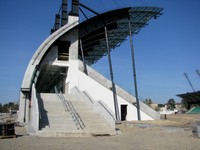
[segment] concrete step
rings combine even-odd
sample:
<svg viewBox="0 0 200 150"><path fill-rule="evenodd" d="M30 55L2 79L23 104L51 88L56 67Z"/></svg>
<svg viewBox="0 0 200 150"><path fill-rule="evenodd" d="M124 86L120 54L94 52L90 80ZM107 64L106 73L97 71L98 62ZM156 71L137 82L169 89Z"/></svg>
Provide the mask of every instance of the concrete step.
<svg viewBox="0 0 200 150"><path fill-rule="evenodd" d="M39 136L44 137L85 137L100 136L110 135L114 135L116 134L115 131L106 130L104 131L99 132L90 130L79 130L63 131L58 131L49 130L45 131L40 131L38 134Z"/></svg>
<svg viewBox="0 0 200 150"><path fill-rule="evenodd" d="M78 129L73 120L72 116L69 112L64 110L63 104L62 102L58 100L55 94L42 94L41 97L41 103L42 103L44 107L42 113L44 114L40 115L44 118L40 120L40 128L43 129L38 132L39 136L44 136L50 137L48 136L58 137L56 136L63 137L74 137L87 136L110 135L114 135L115 133L115 129L112 129L109 125L105 120L106 119L102 118L100 114L93 111L93 107L95 106L90 103L82 101L78 98L74 96L70 95L65 95L66 100L70 100L77 113L79 114L84 123L86 127L83 129L78 130Z"/></svg>
<svg viewBox="0 0 200 150"><path fill-rule="evenodd" d="M93 135L89 132L87 133L77 130L72 131L74 130L70 131L42 131L38 133L39 136L44 137L90 137Z"/></svg>
<svg viewBox="0 0 200 150"><path fill-rule="evenodd" d="M58 111L54 112L50 110L51 111L47 111L43 113L46 115L51 115L52 117L55 116L55 117L58 116L63 116L61 117L66 116L70 116L70 112L64 110L62 111Z"/></svg>
<svg viewBox="0 0 200 150"><path fill-rule="evenodd" d="M78 128L73 125L64 125L66 126L62 125L49 125L51 126L46 126L45 129L48 130L55 130L53 131L64 130L64 131L67 130L65 131L75 130Z"/></svg>
<svg viewBox="0 0 200 150"><path fill-rule="evenodd" d="M46 135L48 131L49 132L52 132L53 134L57 132L57 131L61 132L62 131L66 131L77 130L77 128L71 116L70 112L65 111L64 107L62 102L58 100L55 94L41 94L41 100L40 104L43 104L43 108L41 112L42 114L42 118L40 121L40 134L44 132Z"/></svg>
<svg viewBox="0 0 200 150"><path fill-rule="evenodd" d="M42 123L40 123L41 128L46 128L44 127L51 128L59 128L57 129L62 128L67 128L65 129L70 128L76 129L77 128L74 123L73 125L71 122L61 123L63 124L57 123L51 123L47 124L44 122Z"/></svg>
<svg viewBox="0 0 200 150"><path fill-rule="evenodd" d="M72 120L59 120L53 119L49 119L49 124L68 124L72 122L74 121Z"/></svg>

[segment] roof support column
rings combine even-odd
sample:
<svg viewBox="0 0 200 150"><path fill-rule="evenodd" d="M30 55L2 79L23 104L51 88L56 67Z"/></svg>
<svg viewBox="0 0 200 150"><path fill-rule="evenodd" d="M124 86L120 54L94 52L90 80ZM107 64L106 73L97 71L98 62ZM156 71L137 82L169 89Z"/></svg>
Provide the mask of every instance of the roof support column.
<svg viewBox="0 0 200 150"><path fill-rule="evenodd" d="M71 14L75 16L79 16L79 0L72 0L72 9Z"/></svg>
<svg viewBox="0 0 200 150"><path fill-rule="evenodd" d="M60 15L58 14L56 14L55 19L55 30L58 30L60 27Z"/></svg>
<svg viewBox="0 0 200 150"><path fill-rule="evenodd" d="M29 96L30 96L28 92L25 92L27 93L23 93L25 94L24 101L25 105L24 103L24 116L23 120L24 122L28 122L29 120Z"/></svg>
<svg viewBox="0 0 200 150"><path fill-rule="evenodd" d="M132 58L133 75L134 81L135 95L136 99L137 111L138 120L141 120L140 110L140 106L138 96L137 84L136 73L135 59L134 54L133 38L132 31L131 22L130 18L128 18L129 30L130 36L129 34L130 38L130 43Z"/></svg>
<svg viewBox="0 0 200 150"><path fill-rule="evenodd" d="M108 58L110 73L110 76L112 84L113 97L114 101L115 113L116 117L116 121L120 121L119 111L117 98L115 85L113 75L112 65L110 51L108 37L107 31L107 27L106 26L104 27L105 33L106 42L107 46Z"/></svg>
<svg viewBox="0 0 200 150"><path fill-rule="evenodd" d="M87 76L88 74L87 69L84 56L82 44L82 40L80 38L80 45L82 58L83 63L84 67L84 72Z"/></svg>
<svg viewBox="0 0 200 150"><path fill-rule="evenodd" d="M62 19L61 22L61 26L63 26L67 24L68 20L68 11L67 13L68 8L67 10L68 4L68 0L62 0L62 17L61 15Z"/></svg>

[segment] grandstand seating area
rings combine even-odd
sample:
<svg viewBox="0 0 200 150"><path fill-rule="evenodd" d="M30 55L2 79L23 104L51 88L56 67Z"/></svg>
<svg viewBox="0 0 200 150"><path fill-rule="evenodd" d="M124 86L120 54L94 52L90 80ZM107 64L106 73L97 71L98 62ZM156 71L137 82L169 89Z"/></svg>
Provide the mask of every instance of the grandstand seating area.
<svg viewBox="0 0 200 150"><path fill-rule="evenodd" d="M195 106L197 107L194 107L187 112L186 114L200 114L200 106Z"/></svg>

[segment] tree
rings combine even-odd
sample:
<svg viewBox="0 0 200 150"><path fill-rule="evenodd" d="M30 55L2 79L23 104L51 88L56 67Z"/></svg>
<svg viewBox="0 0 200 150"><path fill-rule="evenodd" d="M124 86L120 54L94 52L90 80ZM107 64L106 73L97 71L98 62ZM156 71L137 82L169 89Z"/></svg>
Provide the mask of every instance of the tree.
<svg viewBox="0 0 200 150"><path fill-rule="evenodd" d="M3 105L3 113L8 113L9 111L9 105L7 103Z"/></svg>
<svg viewBox="0 0 200 150"><path fill-rule="evenodd" d="M182 98L181 103L183 109L188 109L188 102L184 99L183 100Z"/></svg>
<svg viewBox="0 0 200 150"><path fill-rule="evenodd" d="M150 106L152 104L152 100L150 99L145 99L145 101L143 101L146 105Z"/></svg>
<svg viewBox="0 0 200 150"><path fill-rule="evenodd" d="M14 110L18 110L19 109L19 105L16 103L11 102L7 103L3 105L0 103L0 113L8 113L10 109Z"/></svg>
<svg viewBox="0 0 200 150"><path fill-rule="evenodd" d="M167 103L167 109L173 110L177 107L175 107L176 101L175 103L174 99L169 99Z"/></svg>
<svg viewBox="0 0 200 150"><path fill-rule="evenodd" d="M1 103L0 104L0 112L4 111L3 110L3 107Z"/></svg>

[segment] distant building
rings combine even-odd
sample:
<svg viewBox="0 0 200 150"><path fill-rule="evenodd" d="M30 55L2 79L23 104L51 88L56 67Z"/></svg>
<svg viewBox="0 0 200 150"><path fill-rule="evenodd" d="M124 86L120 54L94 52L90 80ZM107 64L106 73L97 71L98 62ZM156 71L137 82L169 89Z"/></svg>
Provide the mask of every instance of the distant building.
<svg viewBox="0 0 200 150"><path fill-rule="evenodd" d="M178 94L177 96L182 98L183 99L187 102L187 109L190 109L193 104L200 105L200 91L195 91L197 92L192 92L188 93L190 92L182 94Z"/></svg>
<svg viewBox="0 0 200 150"><path fill-rule="evenodd" d="M149 105L151 106L150 107L155 110L159 108L159 104L153 103Z"/></svg>
<svg viewBox="0 0 200 150"><path fill-rule="evenodd" d="M175 106L177 110L181 110L182 108L182 103L176 103Z"/></svg>

